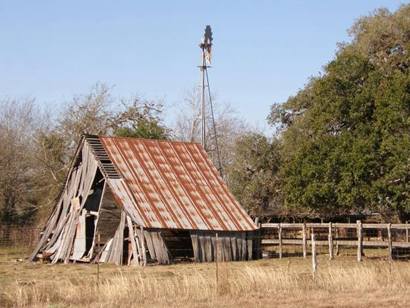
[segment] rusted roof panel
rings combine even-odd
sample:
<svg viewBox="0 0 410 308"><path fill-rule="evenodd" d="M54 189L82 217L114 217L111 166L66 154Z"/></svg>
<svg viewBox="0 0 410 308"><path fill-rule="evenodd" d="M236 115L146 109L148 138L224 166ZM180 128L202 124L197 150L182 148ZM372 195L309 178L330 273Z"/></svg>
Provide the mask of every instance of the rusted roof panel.
<svg viewBox="0 0 410 308"><path fill-rule="evenodd" d="M141 223L145 228L161 228L184 229L240 231L256 230L256 226L231 193L208 157L201 145L192 143L113 137L100 137L101 141L105 148L110 158L122 175L123 180L108 181L118 201L126 209L132 209L134 220Z"/></svg>

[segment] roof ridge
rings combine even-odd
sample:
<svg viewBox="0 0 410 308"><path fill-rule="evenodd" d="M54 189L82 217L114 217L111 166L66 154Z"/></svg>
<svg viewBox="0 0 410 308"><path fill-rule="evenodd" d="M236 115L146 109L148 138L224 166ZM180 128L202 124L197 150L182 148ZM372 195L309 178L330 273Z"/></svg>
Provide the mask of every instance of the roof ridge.
<svg viewBox="0 0 410 308"><path fill-rule="evenodd" d="M145 138L135 137L119 136L99 135L93 135L94 137L112 139L125 139L132 140L151 141L160 142L175 143L192 144L201 145L199 142L191 141L174 140L164 139L157 139Z"/></svg>

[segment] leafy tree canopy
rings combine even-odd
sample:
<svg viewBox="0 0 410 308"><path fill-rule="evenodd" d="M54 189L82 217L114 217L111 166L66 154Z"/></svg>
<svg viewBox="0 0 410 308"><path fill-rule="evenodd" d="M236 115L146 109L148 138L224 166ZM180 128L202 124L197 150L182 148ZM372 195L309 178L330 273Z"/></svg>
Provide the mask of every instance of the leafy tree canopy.
<svg viewBox="0 0 410 308"><path fill-rule="evenodd" d="M322 215L328 215L369 210L378 211L389 216L394 214L403 219L410 211L410 79L409 71L410 37L410 5L404 5L394 14L382 8L370 16L359 19L351 29L352 42L348 44L341 44L334 60L324 67L324 74L311 80L297 95L288 99L285 103L273 105L268 119L271 125L282 131L282 149L283 163L282 167L284 202L287 207L302 208Z"/></svg>
<svg viewBox="0 0 410 308"><path fill-rule="evenodd" d="M280 195L280 180L278 177L278 172L281 160L280 157L279 144L276 140L270 141L266 136L256 133L248 133L238 139L234 148L232 162L227 169L227 177L228 183L233 193L246 209L256 214L262 210L264 211L273 209L281 205Z"/></svg>

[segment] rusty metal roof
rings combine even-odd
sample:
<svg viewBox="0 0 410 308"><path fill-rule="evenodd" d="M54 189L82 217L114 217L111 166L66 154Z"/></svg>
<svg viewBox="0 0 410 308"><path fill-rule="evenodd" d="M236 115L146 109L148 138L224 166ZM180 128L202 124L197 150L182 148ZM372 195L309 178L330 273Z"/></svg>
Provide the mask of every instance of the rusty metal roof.
<svg viewBox="0 0 410 308"><path fill-rule="evenodd" d="M109 179L108 182L118 201L127 210L136 222L147 228L197 229L202 230L219 230L234 231L255 230L256 226L229 190L200 144L193 143L114 137L99 137L115 167L120 171L123 179Z"/></svg>

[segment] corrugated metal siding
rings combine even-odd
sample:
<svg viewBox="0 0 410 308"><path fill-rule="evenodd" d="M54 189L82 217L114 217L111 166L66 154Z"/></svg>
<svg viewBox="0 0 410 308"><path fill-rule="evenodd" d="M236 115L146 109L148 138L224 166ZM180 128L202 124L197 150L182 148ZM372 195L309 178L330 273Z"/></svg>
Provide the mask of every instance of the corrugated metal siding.
<svg viewBox="0 0 410 308"><path fill-rule="evenodd" d="M228 189L200 144L193 143L112 137L99 137L110 157L123 176L125 180L108 181L117 198L124 208L133 209L134 221L141 222L145 228L159 228L241 231L255 230L256 226Z"/></svg>

